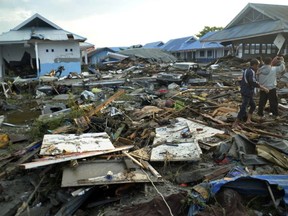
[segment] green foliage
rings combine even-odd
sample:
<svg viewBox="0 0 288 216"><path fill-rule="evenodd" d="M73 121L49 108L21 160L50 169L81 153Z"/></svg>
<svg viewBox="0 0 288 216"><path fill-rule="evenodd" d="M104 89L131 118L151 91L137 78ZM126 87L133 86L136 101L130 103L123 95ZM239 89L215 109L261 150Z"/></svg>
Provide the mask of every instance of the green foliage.
<svg viewBox="0 0 288 216"><path fill-rule="evenodd" d="M205 26L203 30L199 32L196 36L200 38L201 37L205 35L207 33L211 31L216 31L223 30L223 27L218 27L212 26L214 27Z"/></svg>
<svg viewBox="0 0 288 216"><path fill-rule="evenodd" d="M68 101L68 106L71 110L69 114L69 118L73 119L76 118L83 116L85 114L85 110L81 109L75 100L74 101L73 95L70 91Z"/></svg>
<svg viewBox="0 0 288 216"><path fill-rule="evenodd" d="M42 120L35 120L31 128L30 132L30 136L35 139L42 138L45 134L49 134L49 130L53 130L64 125L66 119L62 117L58 117L60 118L54 118Z"/></svg>

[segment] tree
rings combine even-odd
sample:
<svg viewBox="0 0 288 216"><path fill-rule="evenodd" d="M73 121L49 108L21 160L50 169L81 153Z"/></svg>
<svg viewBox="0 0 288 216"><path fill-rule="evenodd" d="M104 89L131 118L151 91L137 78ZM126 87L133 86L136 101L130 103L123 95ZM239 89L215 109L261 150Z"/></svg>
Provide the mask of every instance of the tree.
<svg viewBox="0 0 288 216"><path fill-rule="evenodd" d="M205 35L207 33L211 31L216 31L223 30L223 27L218 27L212 26L214 27L205 26L203 30L199 32L196 36L200 38L201 37Z"/></svg>

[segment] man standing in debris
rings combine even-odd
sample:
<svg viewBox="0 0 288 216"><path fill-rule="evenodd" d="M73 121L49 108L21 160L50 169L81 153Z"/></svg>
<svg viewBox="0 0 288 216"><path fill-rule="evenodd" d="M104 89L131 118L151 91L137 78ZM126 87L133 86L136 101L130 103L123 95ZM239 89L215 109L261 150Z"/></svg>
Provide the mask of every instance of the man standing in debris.
<svg viewBox="0 0 288 216"><path fill-rule="evenodd" d="M284 58L281 56L276 56L272 61L272 58L268 57L264 59L264 65L258 70L257 74L259 74L259 83L268 89L270 90L267 94L265 91L260 90L260 94L258 110L257 114L261 117L265 116L264 115L263 111L265 106L267 102L269 99L270 111L277 120L279 114L278 111L278 99L276 90L277 80L277 74L279 74L283 72L285 72L285 65ZM272 64L273 61L273 66Z"/></svg>
<svg viewBox="0 0 288 216"><path fill-rule="evenodd" d="M264 91L269 92L269 90L265 87L259 84L256 80L256 72L260 63L257 59L252 59L250 62L250 67L243 72L241 83L241 88L242 102L239 113L238 114L236 120L233 124L232 128L239 128L239 125L240 121L247 117L246 123L252 123L252 115L256 108L256 105L253 98L255 88L259 88L263 90ZM248 116L246 111L249 106Z"/></svg>

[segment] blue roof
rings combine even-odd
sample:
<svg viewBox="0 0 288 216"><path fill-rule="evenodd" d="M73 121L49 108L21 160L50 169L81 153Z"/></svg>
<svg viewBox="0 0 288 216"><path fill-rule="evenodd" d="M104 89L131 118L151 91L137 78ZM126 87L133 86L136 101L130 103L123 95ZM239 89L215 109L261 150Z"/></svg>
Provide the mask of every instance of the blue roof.
<svg viewBox="0 0 288 216"><path fill-rule="evenodd" d="M156 41L158 42L153 42L145 44L143 47L146 48L162 48L164 44L162 41Z"/></svg>
<svg viewBox="0 0 288 216"><path fill-rule="evenodd" d="M223 47L220 43L216 42L200 42L201 40L214 34L216 33L214 32L209 32L207 33L199 39L193 36L185 37L183 38L173 39L169 41L164 45L163 44L162 49L168 51L172 52L175 51L194 50L199 49L216 48Z"/></svg>
<svg viewBox="0 0 288 216"><path fill-rule="evenodd" d="M121 50L125 50L129 47L107 47L110 49L114 51L114 52L123 51Z"/></svg>
<svg viewBox="0 0 288 216"><path fill-rule="evenodd" d="M176 51L183 50L184 47L196 41L197 39L197 38L193 36L190 36L186 37L174 39L169 40L162 48L164 50L171 52Z"/></svg>
<svg viewBox="0 0 288 216"><path fill-rule="evenodd" d="M288 30L288 19L287 15L288 11L288 5L272 5L266 4L248 3L246 7L222 30L217 32L216 34L204 39L206 41L214 41L225 42L229 44L232 41L242 40L250 38L255 38L259 41L259 37L266 37L271 34L286 33ZM254 13L258 13L257 18L252 19L248 23L249 16L255 16Z"/></svg>
<svg viewBox="0 0 288 216"><path fill-rule="evenodd" d="M203 49L212 48L216 48L223 47L223 45L222 45L218 42L201 42L203 39L208 37L216 33L217 32L209 32L207 33L198 40L193 43L187 44L185 47L184 45L182 50Z"/></svg>

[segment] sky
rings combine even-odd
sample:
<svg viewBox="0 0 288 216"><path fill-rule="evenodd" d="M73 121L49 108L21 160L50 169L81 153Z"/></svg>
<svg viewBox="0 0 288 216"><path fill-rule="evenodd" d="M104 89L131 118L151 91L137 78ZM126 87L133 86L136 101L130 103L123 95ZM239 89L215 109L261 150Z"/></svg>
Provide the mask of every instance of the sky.
<svg viewBox="0 0 288 216"><path fill-rule="evenodd" d="M32 16L37 13L65 30L81 36L87 38L86 42L93 44L95 48L106 47L114 47L129 46L154 42L161 41L165 43L171 39L197 35L205 26L214 27L224 27L237 16L248 3L257 3L283 5L288 5L287 0L253 0L249 1L243 0L165 0L0 0L0 34L8 31Z"/></svg>

